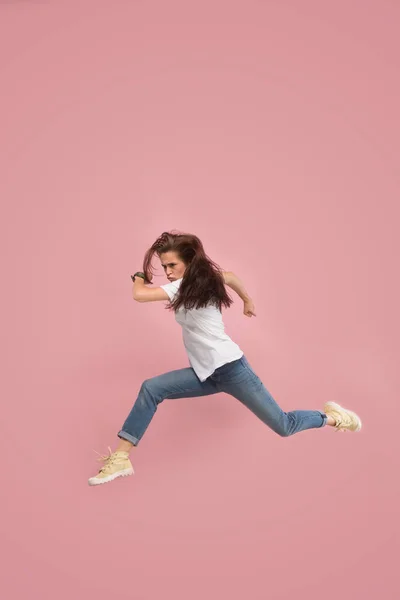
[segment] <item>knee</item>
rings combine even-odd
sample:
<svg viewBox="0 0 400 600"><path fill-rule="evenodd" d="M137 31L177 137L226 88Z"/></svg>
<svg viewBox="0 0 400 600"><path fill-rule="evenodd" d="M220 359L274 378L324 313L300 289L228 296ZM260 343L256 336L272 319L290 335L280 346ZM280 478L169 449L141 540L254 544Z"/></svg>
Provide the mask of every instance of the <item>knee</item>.
<svg viewBox="0 0 400 600"><path fill-rule="evenodd" d="M140 395L143 395L146 400L151 399L152 403L157 404L161 403L163 399L159 392L154 385L151 379L145 379L142 384L140 391Z"/></svg>
<svg viewBox="0 0 400 600"><path fill-rule="evenodd" d="M287 431L279 431L277 432L280 437L285 438L289 437L291 434Z"/></svg>
<svg viewBox="0 0 400 600"><path fill-rule="evenodd" d="M283 427L278 427L280 428L276 428L275 431L279 437L286 438L291 436L291 432L290 432L289 428Z"/></svg>
<svg viewBox="0 0 400 600"><path fill-rule="evenodd" d="M289 437L293 434L294 426L293 420L291 415L284 413L284 418L278 420L275 424L274 431L281 437L285 438Z"/></svg>
<svg viewBox="0 0 400 600"><path fill-rule="evenodd" d="M147 379L143 381L141 385L141 390L149 390L151 386L150 382L151 380L149 379Z"/></svg>

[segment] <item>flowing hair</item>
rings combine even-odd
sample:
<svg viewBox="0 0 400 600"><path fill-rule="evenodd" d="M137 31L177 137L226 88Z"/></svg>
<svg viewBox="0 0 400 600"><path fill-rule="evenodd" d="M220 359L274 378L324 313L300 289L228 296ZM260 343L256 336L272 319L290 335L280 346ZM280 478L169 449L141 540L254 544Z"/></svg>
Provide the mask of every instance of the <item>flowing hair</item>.
<svg viewBox="0 0 400 600"><path fill-rule="evenodd" d="M185 264L186 268L178 292L173 301L169 302L165 309L177 311L182 305L186 310L205 307L209 304L216 305L221 312L222 306L229 308L233 302L226 290L221 268L206 255L203 245L199 238L195 235L184 233L164 232L152 245L145 255L143 265L143 270L146 283L150 283L149 274L153 274L152 267L152 259L155 253L160 258L161 254L171 251L175 252Z"/></svg>

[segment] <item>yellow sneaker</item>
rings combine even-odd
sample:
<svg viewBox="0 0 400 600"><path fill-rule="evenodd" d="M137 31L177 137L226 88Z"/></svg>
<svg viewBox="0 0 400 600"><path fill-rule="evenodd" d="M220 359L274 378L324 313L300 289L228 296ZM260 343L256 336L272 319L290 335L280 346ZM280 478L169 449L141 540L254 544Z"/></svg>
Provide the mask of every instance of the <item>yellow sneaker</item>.
<svg viewBox="0 0 400 600"><path fill-rule="evenodd" d="M105 463L96 476L92 477L88 480L89 486L97 485L109 482L117 478L132 475L134 472L129 456L128 452L116 452L112 453L111 448L108 448L110 453L108 456L104 456L100 455L99 461L104 461Z"/></svg>
<svg viewBox="0 0 400 600"><path fill-rule="evenodd" d="M335 428L336 431L351 431L355 432L360 430L362 425L361 420L356 413L343 408L339 404L329 401L324 406L324 411L326 415L333 417L336 423Z"/></svg>

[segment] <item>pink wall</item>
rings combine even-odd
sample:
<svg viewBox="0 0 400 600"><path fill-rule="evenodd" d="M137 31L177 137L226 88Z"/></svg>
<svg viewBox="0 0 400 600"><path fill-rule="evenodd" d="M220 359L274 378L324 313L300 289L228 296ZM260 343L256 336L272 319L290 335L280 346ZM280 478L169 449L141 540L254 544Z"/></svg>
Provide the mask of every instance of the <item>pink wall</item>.
<svg viewBox="0 0 400 600"><path fill-rule="evenodd" d="M2 448L2 591L7 600L23 598L173 600L297 598L315 600L394 599L398 588L395 552L399 531L398 429L399 373L399 39L399 4L389 0L222 2L145 1L13 2L0 2L1 154L2 384L1 444ZM105 454L131 407L143 379L187 365L179 327L162 303L141 305L132 301L130 274L141 268L144 251L162 231L173 227L199 234L209 255L224 268L238 273L253 296L258 317L244 318L240 300L225 315L226 328L283 409L319 408L330 398L358 411L365 425L360 434L336 435L332 429L308 431L288 439L280 439L235 400L225 395L164 403L134 456L135 476L93 489L86 482L99 466L93 449Z"/></svg>

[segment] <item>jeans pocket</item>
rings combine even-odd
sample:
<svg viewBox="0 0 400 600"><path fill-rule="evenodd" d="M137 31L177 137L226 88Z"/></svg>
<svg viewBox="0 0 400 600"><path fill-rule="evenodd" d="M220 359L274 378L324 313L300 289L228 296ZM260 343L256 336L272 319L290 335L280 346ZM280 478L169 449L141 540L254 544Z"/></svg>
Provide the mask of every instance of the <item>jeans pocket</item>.
<svg viewBox="0 0 400 600"><path fill-rule="evenodd" d="M235 360L225 364L218 368L217 368L215 372L216 374L225 376L231 372L236 368L237 368L242 359L237 359Z"/></svg>
<svg viewBox="0 0 400 600"><path fill-rule="evenodd" d="M239 359L234 361L223 366L221 370L218 375L218 384L224 388L230 388L230 386L235 386L243 384L250 381L251 377L251 373L246 365L243 361L243 357Z"/></svg>

